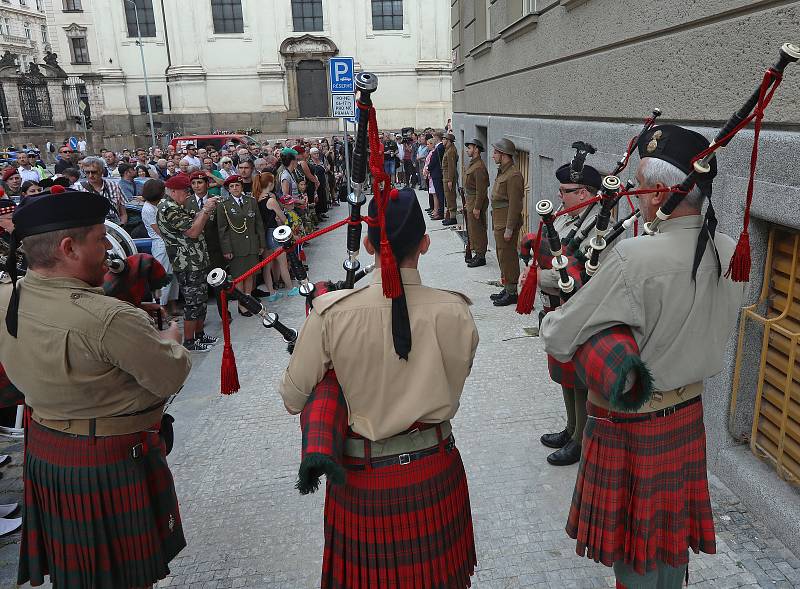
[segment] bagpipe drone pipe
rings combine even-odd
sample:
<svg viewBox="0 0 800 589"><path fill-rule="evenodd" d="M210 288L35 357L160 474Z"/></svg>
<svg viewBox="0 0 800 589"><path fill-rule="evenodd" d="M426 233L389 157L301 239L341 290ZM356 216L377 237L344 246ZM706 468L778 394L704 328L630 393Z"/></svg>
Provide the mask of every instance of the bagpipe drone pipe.
<svg viewBox="0 0 800 589"><path fill-rule="evenodd" d="M644 224L645 235L654 235L662 222L668 219L690 191L697 185L709 200L693 263L693 277L709 239L713 240L717 224L706 181L716 152L727 145L738 132L754 121L754 135L745 205L744 227L725 276L736 282L748 281L751 262L748 228L757 162L759 136L764 113L780 83L786 66L800 59L800 47L787 43L781 47L778 62L766 71L758 87L722 127L709 147L694 157L692 170L680 184L664 190L669 196L656 213L655 219ZM581 243L589 234L589 229L577 230L587 217L582 215L568 238L561 242L554 233L552 203L543 201L536 205L542 219L539 230L533 240L532 252L538 255L541 243L546 243L552 268L559 272L560 299L565 302L597 272L601 253L636 221L640 212L634 210L608 230L610 212L623 196L630 196L654 190L620 190L618 174L626 167L633 149L641 137L653 124L660 111L654 111L640 134L632 140L612 175L605 179L599 195L601 208L593 224L595 234L586 253L581 251ZM568 383L576 378L590 389L604 396L615 409L637 411L652 395L652 379L647 368L641 360L638 347L629 328L618 325L597 334L580 346L570 362L565 364L550 358L550 371L554 381ZM547 268L548 260L544 256L544 263L534 260L519 299L518 312L529 314L536 289L536 268Z"/></svg>

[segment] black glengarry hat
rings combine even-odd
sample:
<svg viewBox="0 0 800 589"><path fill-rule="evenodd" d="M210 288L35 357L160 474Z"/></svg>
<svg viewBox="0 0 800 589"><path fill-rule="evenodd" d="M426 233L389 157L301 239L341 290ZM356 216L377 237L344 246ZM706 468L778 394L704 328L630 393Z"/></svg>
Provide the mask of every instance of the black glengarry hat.
<svg viewBox="0 0 800 589"><path fill-rule="evenodd" d="M111 205L105 197L96 193L71 190L67 190L60 186L54 186L47 192L26 198L15 210L12 217L14 229L11 235L10 250L5 269L10 275L12 282L12 292L6 317L6 326L10 335L17 338L18 316L20 295L17 285L16 249L23 239L31 236L55 231L103 224Z"/></svg>

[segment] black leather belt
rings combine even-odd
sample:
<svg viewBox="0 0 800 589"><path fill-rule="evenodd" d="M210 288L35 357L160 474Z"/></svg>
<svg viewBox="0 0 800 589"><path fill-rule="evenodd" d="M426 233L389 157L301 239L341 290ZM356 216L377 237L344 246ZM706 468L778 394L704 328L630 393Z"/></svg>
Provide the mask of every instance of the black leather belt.
<svg viewBox="0 0 800 589"><path fill-rule="evenodd" d="M656 418L668 416L677 412L677 411L690 405L701 401L701 395L680 403L660 410L644 413L636 413L629 416L609 415L604 416L601 414L592 416L601 419L605 419L614 423L630 423L648 421ZM600 411L607 411L599 407Z"/></svg>
<svg viewBox="0 0 800 589"><path fill-rule="evenodd" d="M387 466L402 465L406 465L417 460L433 455L439 452L439 445L410 453L405 453L397 455L378 458L369 460L369 465L373 468L379 468ZM364 470L367 468L366 459L361 463L345 465L348 470ZM445 441L445 451L449 452L453 450L455 446L454 438L451 434Z"/></svg>

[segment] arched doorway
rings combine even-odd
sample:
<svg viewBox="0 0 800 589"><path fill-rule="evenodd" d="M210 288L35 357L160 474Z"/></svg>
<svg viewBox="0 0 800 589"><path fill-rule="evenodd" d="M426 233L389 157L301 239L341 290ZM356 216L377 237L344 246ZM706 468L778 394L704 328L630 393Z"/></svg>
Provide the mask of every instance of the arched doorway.
<svg viewBox="0 0 800 589"><path fill-rule="evenodd" d="M326 66L321 60L300 60L296 69L298 93L299 113L300 118L315 117L328 117L329 113L327 83Z"/></svg>
<svg viewBox="0 0 800 589"><path fill-rule="evenodd" d="M338 48L330 39L308 35L286 38L282 43L279 51L283 58L287 75L288 119L307 118L312 117L316 118L329 116L327 71L327 63L330 58L338 54Z"/></svg>

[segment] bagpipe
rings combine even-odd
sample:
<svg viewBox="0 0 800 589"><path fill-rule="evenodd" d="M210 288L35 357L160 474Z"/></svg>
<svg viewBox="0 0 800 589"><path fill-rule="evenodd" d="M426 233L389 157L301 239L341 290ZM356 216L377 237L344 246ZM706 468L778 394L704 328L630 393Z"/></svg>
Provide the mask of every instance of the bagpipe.
<svg viewBox="0 0 800 589"><path fill-rule="evenodd" d="M402 293L398 271L384 226L379 221L392 191L388 176L383 170L383 149L378 132L375 109L371 98L378 86L378 77L368 71L356 74L357 103L360 113L352 155L351 177L352 191L347 198L349 213L346 218L327 227L295 239L288 225L275 228L272 234L281 247L239 277L231 279L222 268L212 269L206 280L219 293L222 316L224 344L221 371L221 394L231 394L239 390L238 372L232 347L227 302L231 297L260 318L265 328L275 328L287 344L289 353L293 351L298 332L280 322L278 314L267 310L261 302L237 288L238 284L257 273L280 256L285 255L295 279L300 283L299 289L305 300L307 312L312 308L314 297L329 291L354 288L355 284L374 269L374 265L362 266L359 258L363 223L376 226L381 224L381 265L384 294L390 298L397 298ZM345 274L344 280L310 281L306 269L297 254L297 246L335 230L346 225L346 257L343 263ZM378 208L378 220L362 216L361 209L366 203L368 171L372 184L372 192Z"/></svg>
<svg viewBox="0 0 800 589"><path fill-rule="evenodd" d="M560 302L551 297L551 303L565 302L598 271L600 254L638 220L640 213L631 205L632 212L609 229L611 212L621 198L655 191L651 189L634 191L631 184L622 189L618 175L627 167L633 149L662 112L657 109L646 120L642 131L632 139L612 174L606 176L596 199L602 207L593 222L581 229L590 213L588 204L580 203L587 209L564 240L559 238L553 225L554 215L552 202L545 200L538 202L536 208L542 219L536 237L530 237L533 258L528 275L518 300L517 312L526 314L531 312L537 284L536 267L551 267L559 272ZM693 279L709 240L713 240L717 222L710 199L710 180L711 164L718 150L728 145L735 135L754 121L754 136L745 204L744 227L725 276L736 282L747 282L751 264L748 228L758 154L759 137L764 113L780 83L787 65L800 60L800 47L786 42L781 48L778 62L766 71L760 84L720 130L709 147L694 157L691 171L681 183L663 190L670 195L656 213L655 219L644 224L644 235L655 236L661 223L667 220L696 185L709 200L693 263ZM562 363L548 355L551 378L565 386L574 383L576 378L589 388L601 394L617 409L637 411L648 401L652 393L652 377L639 356L639 349L628 326L615 326L597 334L578 348L570 363ZM581 244L593 228L594 233L587 252L581 251ZM550 256L540 254L543 231ZM579 151L572 163L583 161Z"/></svg>

